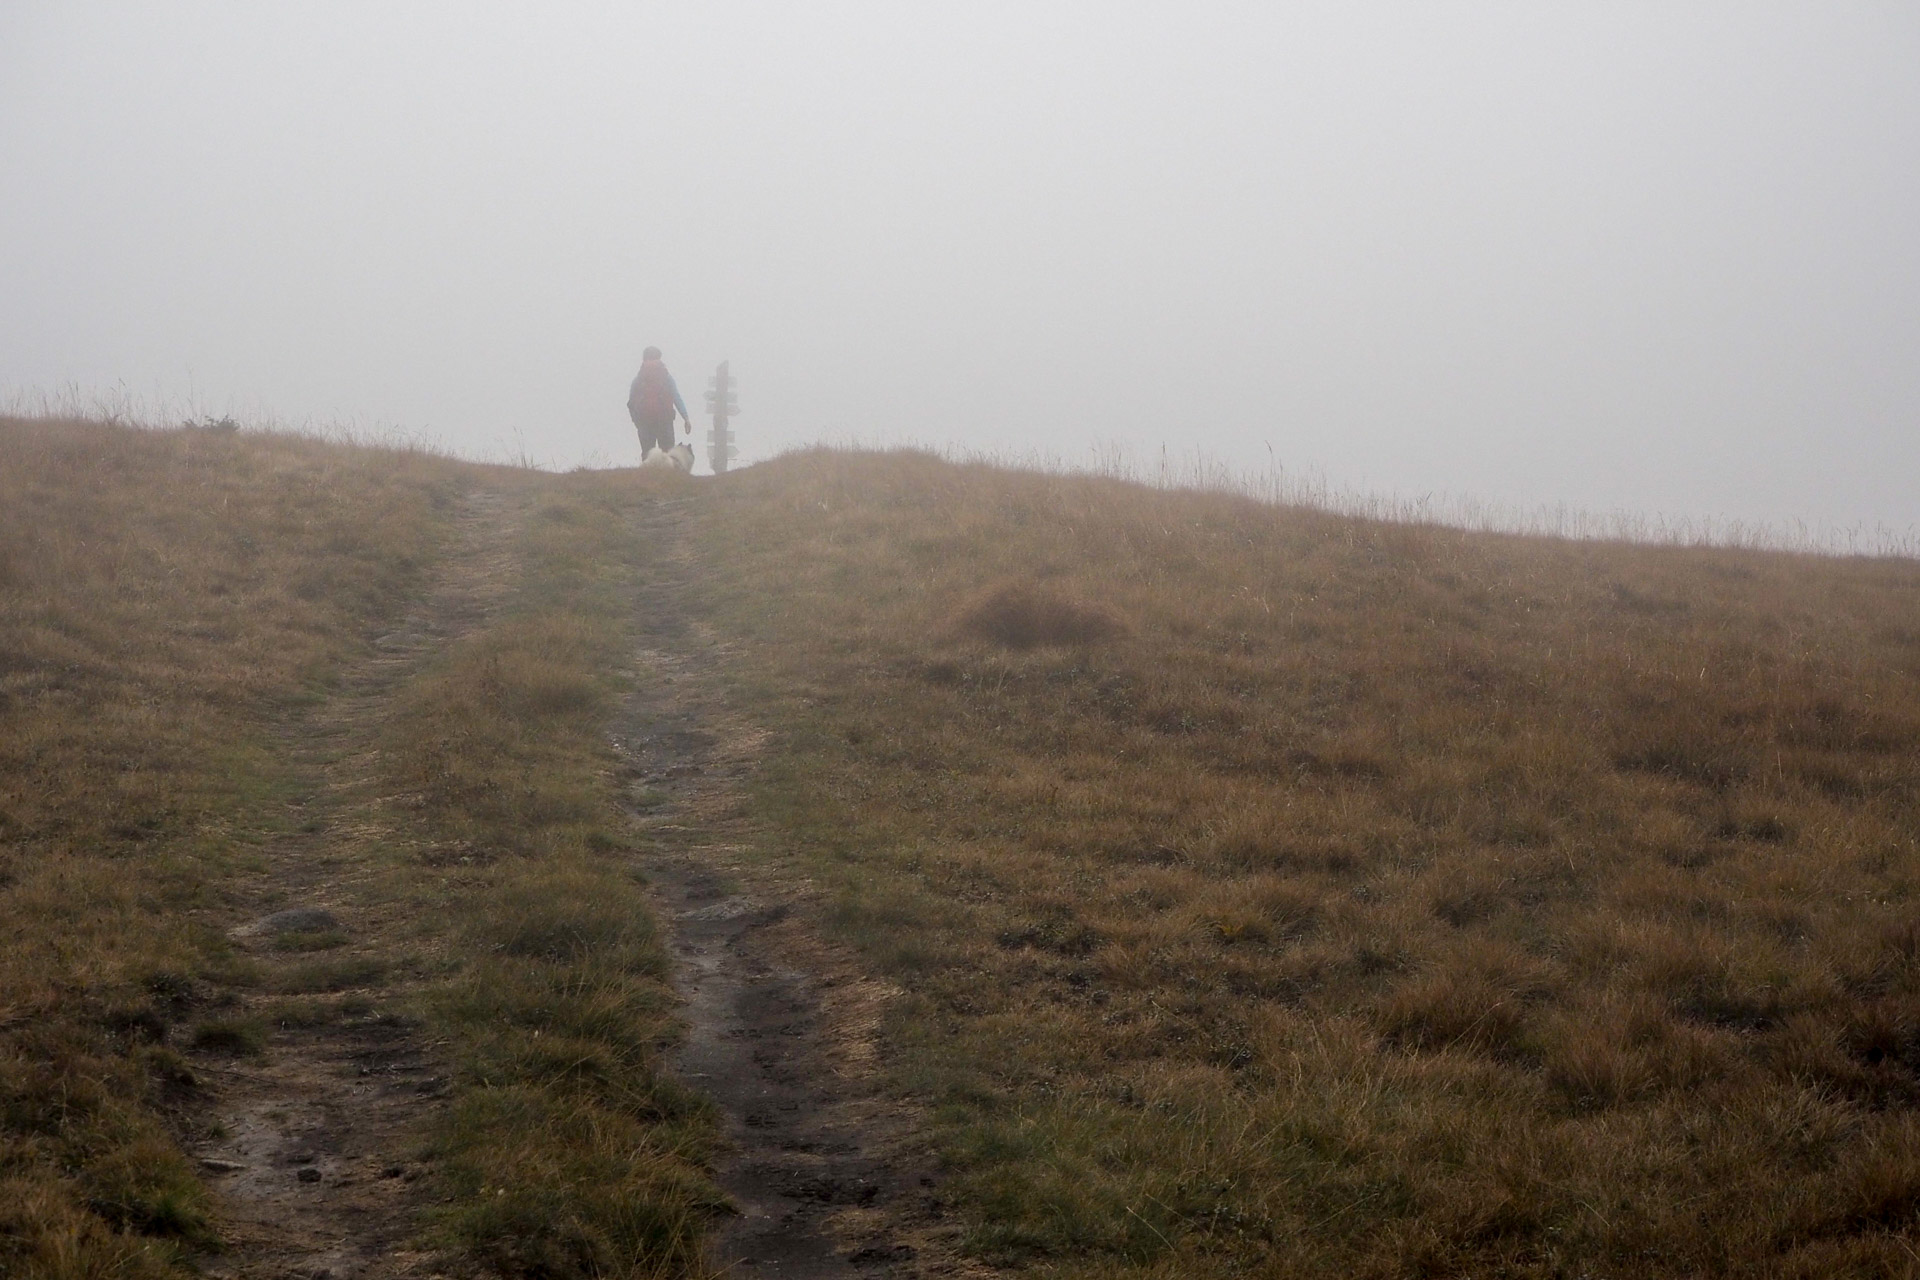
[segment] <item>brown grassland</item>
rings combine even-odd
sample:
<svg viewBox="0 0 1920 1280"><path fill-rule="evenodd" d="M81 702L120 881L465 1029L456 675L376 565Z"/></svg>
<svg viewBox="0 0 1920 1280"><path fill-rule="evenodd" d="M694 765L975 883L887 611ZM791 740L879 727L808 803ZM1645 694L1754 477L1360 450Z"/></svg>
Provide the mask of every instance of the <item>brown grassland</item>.
<svg viewBox="0 0 1920 1280"><path fill-rule="evenodd" d="M678 489L697 581L689 601L736 705L772 733L752 792L765 862L820 886L830 928L897 990L880 1055L888 1086L931 1118L950 1207L982 1262L1056 1276L1873 1276L1920 1268L1920 563L1566 541L1372 521L1242 499L887 454L813 451ZM446 1045L450 1090L410 1139L425 1168L417 1230L452 1271L547 1277L692 1274L716 1199L710 1109L659 1071L676 1015L606 735L630 676L647 491L630 473L553 476L284 436L0 419L0 1275L183 1276L224 1240L218 1204L189 1155L208 1124L207 1062L287 1050L269 1010L317 1020L391 1017ZM406 918L406 929L264 956L234 944L282 855L310 826L364 914ZM374 681L367 657L429 597L477 520L500 539L486 605L437 650ZM353 706L366 710L311 750L284 744Z"/></svg>
<svg viewBox="0 0 1920 1280"><path fill-rule="evenodd" d="M698 513L708 619L734 645L738 695L778 736L759 788L769 858L799 857L834 895L836 927L905 992L890 1029L894 1083L931 1106L978 1254L1052 1275L1816 1275L1913 1273L1920 1252L1920 563L1715 549L1580 543L1366 521L1230 498L888 455L811 452L729 476Z"/></svg>
<svg viewBox="0 0 1920 1280"><path fill-rule="evenodd" d="M595 477L542 477L409 452L222 431L143 431L88 422L0 420L0 1191L0 1274L45 1277L189 1275L195 1257L223 1247L218 1207L187 1153L211 1123L204 1064L235 1054L282 1052L274 1027L378 1017L416 1026L448 1047L451 1093L410 1138L432 1177L418 1226L452 1268L515 1275L685 1274L716 1196L704 1171L712 1126L704 1104L653 1071L673 1028L664 956L634 875L605 736L629 645L630 487ZM520 514L495 585L501 603L394 688L376 690L373 722L347 726L329 761L286 747L346 695L341 678L426 592L481 489ZM372 953L323 935L286 955L248 956L232 940L291 832L323 831L330 873L366 912L411 915L410 933Z"/></svg>
<svg viewBox="0 0 1920 1280"><path fill-rule="evenodd" d="M0 433L0 927L0 1271L66 1276L164 1274L187 1246L212 1242L207 1195L176 1141L196 1078L182 1050L198 1020L230 1006L219 994L254 979L227 944L219 922L222 880L246 866L290 783L268 751L267 725L290 705L312 698L355 636L399 607L437 546L436 505L452 498L444 471L412 457L349 457L306 441L257 442L218 432L144 433L95 423L4 421Z"/></svg>

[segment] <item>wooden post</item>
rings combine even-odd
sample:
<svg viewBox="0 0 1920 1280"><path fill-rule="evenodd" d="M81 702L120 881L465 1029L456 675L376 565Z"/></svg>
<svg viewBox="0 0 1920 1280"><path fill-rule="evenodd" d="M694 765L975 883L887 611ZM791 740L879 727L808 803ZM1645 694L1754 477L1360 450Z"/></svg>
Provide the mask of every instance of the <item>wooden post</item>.
<svg viewBox="0 0 1920 1280"><path fill-rule="evenodd" d="M739 412L735 385L730 375L730 362L722 361L710 379L706 397L712 420L708 441L710 466L716 475L725 473L735 452L728 420Z"/></svg>

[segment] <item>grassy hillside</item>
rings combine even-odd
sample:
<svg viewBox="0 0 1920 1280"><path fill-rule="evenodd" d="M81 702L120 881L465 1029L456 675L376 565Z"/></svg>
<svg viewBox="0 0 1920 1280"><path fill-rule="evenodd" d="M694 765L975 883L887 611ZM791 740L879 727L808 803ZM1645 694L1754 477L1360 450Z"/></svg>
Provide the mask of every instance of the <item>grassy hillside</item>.
<svg viewBox="0 0 1920 1280"><path fill-rule="evenodd" d="M451 1074L447 1098L394 1140L431 1173L411 1200L415 1229L455 1270L548 1275L685 1273L715 1196L703 1173L709 1125L701 1103L653 1071L672 1026L664 956L633 875L605 737L632 628L630 489L597 477L543 477L411 453L223 431L138 431L95 423L0 420L0 1227L0 1274L54 1277L186 1275L194 1257L230 1247L231 1232L189 1151L218 1133L218 1078L235 1059L285 1057L327 1030L375 1027L431 1045ZM235 931L306 882L355 926L258 944ZM434 601L463 555L466 612L433 617ZM390 656L413 631L418 660Z"/></svg>
<svg viewBox="0 0 1920 1280"><path fill-rule="evenodd" d="M175 1139L196 1078L182 1051L215 992L249 980L218 926L221 882L246 864L288 779L270 755L265 728L286 705L310 697L358 636L399 608L437 549L455 478L422 458L348 455L301 441L257 442L211 431L158 435L81 422L0 422L0 926L0 1269L52 1275L160 1274L186 1245L212 1242L206 1195Z"/></svg>
<svg viewBox="0 0 1920 1280"><path fill-rule="evenodd" d="M779 734L759 789L770 858L799 857L836 894L837 928L905 992L890 1029L894 1080L932 1106L978 1254L1062 1276L1899 1274L1920 1256L1920 563L1572 543L1370 523L1231 499L947 464L925 456L813 453L754 468L715 486L699 517L707 616L733 646L738 697Z"/></svg>
<svg viewBox="0 0 1920 1280"><path fill-rule="evenodd" d="M644 592L688 591L695 640L744 715L773 732L751 791L769 883L819 885L828 929L894 990L880 1069L927 1122L949 1172L935 1193L981 1260L1058 1276L1901 1274L1920 1257L1920 564L1475 535L897 454L806 453L677 489L669 510L632 473L553 476L283 437L0 420L0 1274L177 1276L238 1238L195 1162L234 1062L285 1060L333 1032L378 1026L431 1049L448 1075L404 1140L425 1176L401 1203L416 1238L451 1272L547 1277L693 1274L712 1213L713 1116L658 1067L675 1025L664 950L633 868L638 835L606 735L629 684ZM316 885L353 926L266 945L243 927ZM665 519L695 562L648 579Z"/></svg>

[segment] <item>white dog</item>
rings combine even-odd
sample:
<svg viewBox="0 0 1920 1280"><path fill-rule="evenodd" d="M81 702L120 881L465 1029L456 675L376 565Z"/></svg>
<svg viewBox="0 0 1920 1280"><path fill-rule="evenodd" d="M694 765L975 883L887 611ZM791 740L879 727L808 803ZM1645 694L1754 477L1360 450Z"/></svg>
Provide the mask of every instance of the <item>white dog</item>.
<svg viewBox="0 0 1920 1280"><path fill-rule="evenodd" d="M649 448L641 464L642 468L659 469L671 469L683 473L690 473L694 464L694 453L688 444L682 442L676 444L672 449L664 451L655 446Z"/></svg>

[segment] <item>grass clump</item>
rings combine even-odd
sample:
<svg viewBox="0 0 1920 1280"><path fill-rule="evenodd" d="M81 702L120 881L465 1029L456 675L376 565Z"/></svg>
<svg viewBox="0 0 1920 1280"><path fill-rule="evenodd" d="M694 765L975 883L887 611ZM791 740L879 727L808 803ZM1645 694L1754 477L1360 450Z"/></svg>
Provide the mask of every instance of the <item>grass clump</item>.
<svg viewBox="0 0 1920 1280"><path fill-rule="evenodd" d="M193 1028L189 1041L190 1047L199 1052L231 1056L259 1056L266 1051L267 1027L256 1019L217 1018L201 1022Z"/></svg>
<svg viewBox="0 0 1920 1280"><path fill-rule="evenodd" d="M275 976L272 984L274 990L287 995L306 995L341 992L375 985L387 977L393 968L393 964L382 956L353 956L306 962L288 966Z"/></svg>
<svg viewBox="0 0 1920 1280"><path fill-rule="evenodd" d="M950 464L920 455L811 452L727 476L695 514L702 601L776 747L757 785L770 857L797 856L839 895L835 924L904 995L889 1030L895 1084L931 1100L976 1251L1061 1276L1278 1274L1763 1275L1900 1274L1920 1246L1911 1170L1920 1046L1920 564L1735 550L1577 543L1378 522L1233 498ZM1126 619L1097 643L1049 642L1010 581ZM978 625L928 630L960 600Z"/></svg>
<svg viewBox="0 0 1920 1280"><path fill-rule="evenodd" d="M1111 609L1071 597L1037 582L1010 582L991 587L966 604L957 615L953 629L959 635L1014 649L1093 644L1125 633L1125 625Z"/></svg>
<svg viewBox="0 0 1920 1280"><path fill-rule="evenodd" d="M617 1274L682 1274L696 1271L700 1260L690 1248L721 1201L699 1166L709 1140L699 1128L664 1123L657 1114L621 1112L610 1107L570 1104L543 1082L529 1087L502 1087L469 1094L458 1104L447 1131L455 1152L447 1177L457 1203L446 1215L445 1229L479 1260L501 1275L587 1277Z"/></svg>
<svg viewBox="0 0 1920 1280"><path fill-rule="evenodd" d="M167 1049L119 1054L115 1045L68 1021L52 1021L14 1033L0 1049L0 1138L6 1143L0 1169L0 1263L7 1274L66 1277L120 1274L148 1277L179 1276L194 1251L211 1242L209 1198L162 1119L178 1087L191 1088L193 1077Z"/></svg>

